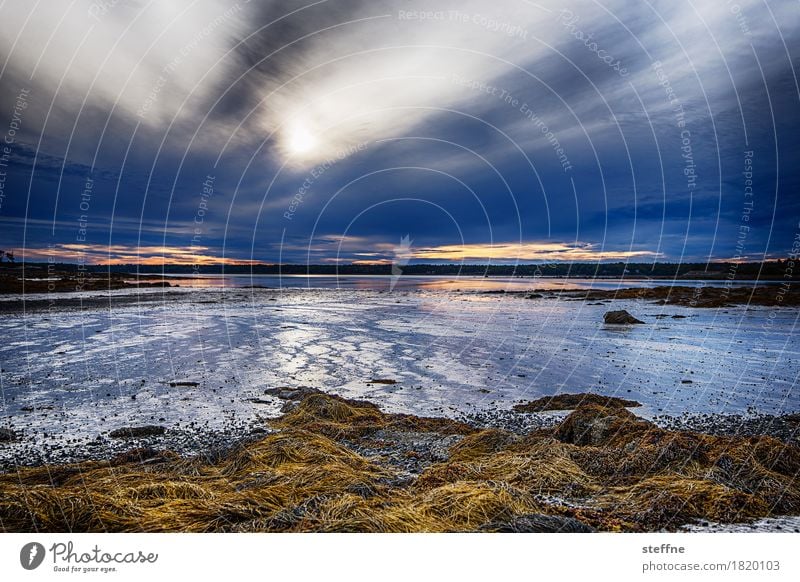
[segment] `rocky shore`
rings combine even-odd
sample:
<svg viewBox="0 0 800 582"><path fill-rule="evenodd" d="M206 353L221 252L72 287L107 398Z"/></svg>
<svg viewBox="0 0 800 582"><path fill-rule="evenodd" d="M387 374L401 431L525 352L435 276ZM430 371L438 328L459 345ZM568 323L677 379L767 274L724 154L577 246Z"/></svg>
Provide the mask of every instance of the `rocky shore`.
<svg viewBox="0 0 800 582"><path fill-rule="evenodd" d="M127 452L106 459L8 470L0 476L0 529L6 531L323 531L417 532L430 531L673 531L705 524L796 523L773 519L800 515L800 449L797 445L797 420L792 415L766 424L747 424L752 432L719 429L699 433L701 419L686 419L670 428L639 418L613 399L596 402L580 396L564 403L540 403L533 408L565 406L573 410L550 416L508 411L493 419L488 417L458 420L385 413L370 402L350 400L309 389L282 389L273 395L285 402L283 416L253 427L236 442L195 455L181 454L167 447L171 431L121 434ZM517 431L499 425L517 417ZM755 432L774 429L778 438Z"/></svg>
<svg viewBox="0 0 800 582"><path fill-rule="evenodd" d="M780 285L757 285L748 287L736 286L664 286L628 288L613 290L577 290L573 289L553 290L535 290L524 294L527 298L558 297L565 299L589 301L606 301L619 299L648 301L656 304L698 308L716 308L737 305L768 306L800 306L800 290L797 285L788 282Z"/></svg>
<svg viewBox="0 0 800 582"><path fill-rule="evenodd" d="M61 271L43 268L28 267L24 271L20 268L7 268L0 269L0 294L21 294L87 292L108 291L112 290L163 287L171 287L170 283L162 279L150 277L139 278L136 274L118 273L103 273L80 271Z"/></svg>

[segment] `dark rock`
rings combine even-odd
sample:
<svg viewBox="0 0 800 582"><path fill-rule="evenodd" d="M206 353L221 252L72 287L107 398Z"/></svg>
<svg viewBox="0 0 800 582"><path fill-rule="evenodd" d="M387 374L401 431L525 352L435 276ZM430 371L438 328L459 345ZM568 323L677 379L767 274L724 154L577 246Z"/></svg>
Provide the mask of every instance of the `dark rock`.
<svg viewBox="0 0 800 582"><path fill-rule="evenodd" d="M199 386L199 382L189 381L176 381L172 382L169 382L169 386L174 387L195 387Z"/></svg>
<svg viewBox="0 0 800 582"><path fill-rule="evenodd" d="M174 453L169 453L165 451L160 451L147 447L143 447L122 452L111 457L109 461L112 466L118 465L122 465L130 463L145 464L155 464L170 460L174 460L175 456Z"/></svg>
<svg viewBox="0 0 800 582"><path fill-rule="evenodd" d="M638 407L642 405L639 402L621 398L590 393L581 393L577 394L562 394L540 398L526 403L517 404L512 408L516 412L531 413L554 410L573 410L584 404L594 404L606 407Z"/></svg>
<svg viewBox="0 0 800 582"><path fill-rule="evenodd" d="M292 400L287 400L283 405L280 410L282 414L287 414L295 409L299 406L299 402Z"/></svg>
<svg viewBox="0 0 800 582"><path fill-rule="evenodd" d="M17 440L17 435L13 430L4 428L0 428L0 442L11 442Z"/></svg>
<svg viewBox="0 0 800 582"><path fill-rule="evenodd" d="M264 394L275 397L279 399L295 402L302 400L305 396L321 392L319 390L311 387L305 386L293 387L283 386L281 387L271 388L264 390Z"/></svg>
<svg viewBox="0 0 800 582"><path fill-rule="evenodd" d="M644 322L636 318L625 310L617 310L613 311L610 311L604 314L604 323L609 324L618 325L643 324Z"/></svg>
<svg viewBox="0 0 800 582"><path fill-rule="evenodd" d="M495 520L481 526L480 531L503 533L593 533L595 529L579 520L569 517L538 514L525 514L527 515L516 516L507 521Z"/></svg>
<svg viewBox="0 0 800 582"><path fill-rule="evenodd" d="M153 282L135 282L129 283L125 286L137 287L142 288L146 288L173 287L168 281L155 281Z"/></svg>
<svg viewBox="0 0 800 582"><path fill-rule="evenodd" d="M156 436L164 434L166 430L166 428L162 426L152 425L144 425L146 426L132 427L125 427L111 431L108 435L112 438L138 438L150 436Z"/></svg>

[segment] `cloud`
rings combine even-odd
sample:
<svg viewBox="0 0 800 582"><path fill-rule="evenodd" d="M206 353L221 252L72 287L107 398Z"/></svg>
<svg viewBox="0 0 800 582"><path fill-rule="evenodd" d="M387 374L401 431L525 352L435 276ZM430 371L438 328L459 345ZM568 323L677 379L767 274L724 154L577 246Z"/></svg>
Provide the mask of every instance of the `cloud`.
<svg viewBox="0 0 800 582"><path fill-rule="evenodd" d="M580 262L587 261L625 260L633 258L656 257L658 253L641 250L611 250L599 249L598 245L586 243L524 242L520 243L444 245L432 247L413 249L410 254L415 259L423 261L485 261L489 262L540 261Z"/></svg>
<svg viewBox="0 0 800 582"><path fill-rule="evenodd" d="M259 261L223 257L216 252L210 253L211 249L205 246L172 247L167 246L76 244L61 244L37 248L26 248L19 251L20 257L26 261L47 261L102 265L127 264L156 266L165 264L180 265L244 265L258 263Z"/></svg>
<svg viewBox="0 0 800 582"><path fill-rule="evenodd" d="M295 242L284 244L281 249L285 256L292 257L292 261L313 263L331 261L343 263L370 264L384 264L418 262L489 262L493 263L544 262L623 261L636 258L658 258L661 253L640 249L615 249L605 248L593 243L577 242L525 241L520 242L474 243L416 246L404 236L393 242L386 242L385 238L378 236L322 235L310 243Z"/></svg>
<svg viewBox="0 0 800 582"><path fill-rule="evenodd" d="M233 64L225 58L244 30L248 1L203 0L168 2L146 2L135 0L43 0L35 3L11 3L3 6L0 21L0 52L9 59L2 75L8 85L32 87L31 98L36 114L26 116L25 125L31 137L43 134L52 138L69 136L79 115L88 123L100 111L99 123L92 128L96 132L104 126L103 117L114 113L131 123L158 128L174 120L191 119L202 110L201 105L214 100Z"/></svg>
<svg viewBox="0 0 800 582"><path fill-rule="evenodd" d="M19 3L4 6L0 29L0 48L20 81L37 85L34 95L54 95L53 107L66 112L115 109L117 114L156 132L175 122L175 148L222 147L227 143L263 146L293 167L314 165L356 144L404 135L452 108L457 111L508 108L499 96L488 97L464 84L493 84L501 90L525 89L525 96L561 133L591 131L589 124L615 130L614 105L633 99L628 83L638 86L652 116L669 113L649 65L653 59L661 60L675 85L703 83L704 96L717 100L730 85L730 76L719 70L721 57L738 72L758 66L741 51L750 39L776 50L773 24L763 16L770 9L778 19L787 15L788 6L764 7L757 0L741 1L736 15L725 7L657 2L653 7L617 0L604 9L578 2L513 2L488 4L483 0L420 2L339 0L311 3L293 0L279 4L214 0L145 3L131 0L44 0L34 5ZM521 147L542 146L545 140L529 131L517 110L499 129L522 128ZM68 128L55 115L37 128L55 134ZM627 77L622 77L598 56L608 54L626 65ZM735 34L739 15L746 20L748 34ZM735 94L727 90L726 99L735 105ZM582 99L573 99L575 90L585 93ZM796 27L787 30L787 39L796 34ZM696 89L683 98L696 100Z"/></svg>
<svg viewBox="0 0 800 582"><path fill-rule="evenodd" d="M601 261L656 257L655 252L636 250L606 250L589 243L563 243L541 242L447 245L428 247L415 247L376 241L367 237L345 236L326 236L311 245L286 245L282 248L297 262L325 263L384 264L419 262L473 262L478 261L498 263L563 261L568 262ZM31 261L73 262L102 265L124 264L147 265L243 265L264 263L258 260L223 257L219 250L197 245L185 247L167 246L109 245L72 243L54 245L47 247L20 249L20 259Z"/></svg>
<svg viewBox="0 0 800 582"><path fill-rule="evenodd" d="M542 48L540 44L524 42L528 31L552 15L551 10L528 4L499 4L488 10L485 2L471 1L463 2L445 1L433 6L422 2L330 2L296 13L282 23L286 31L277 42L271 29L246 44L252 53L273 55L268 63L255 62L253 71L265 70L262 77L250 82L250 90L261 98L258 118L265 131L274 136L274 150L291 165L307 166L331 157L353 145L402 134L461 101L464 89L452 81L454 77L481 78L494 77L510 69L503 61L524 59Z"/></svg>
<svg viewBox="0 0 800 582"><path fill-rule="evenodd" d="M347 232L349 222L367 208L394 197L415 196L455 216L468 244L481 245L493 240L547 240L588 240L618 249L642 242L634 233L655 232L666 241L677 240L697 210L711 226L739 213L736 197L744 147L757 150L761 198L752 223L775 229L755 232L749 241L775 244L791 230L791 186L797 184L797 82L791 65L800 55L795 5L747 0L731 4L614 0L605 3L447 0L432 5L421 0L339 0L263 2L108 0L43 1L36 3L5 3L0 21L0 50L8 63L0 74L0 118L21 86L32 90L12 158L17 173L8 180L4 217L52 219L68 225L79 178L90 172L104 181L92 205L94 223L143 224L142 243L179 244L165 236L185 227L197 211L197 176L218 175L219 194L205 223L207 244L236 253L250 248L275 249L285 230L298 239L311 240L315 219L324 214L324 232ZM411 210L370 224L370 233L410 232L432 250L457 241L432 219L408 221ZM675 112L651 64L657 60L684 108L701 185L693 192L687 188ZM651 249L677 255L729 254L735 241L692 230L692 241ZM282 218L292 199L320 162L338 160L314 185L291 224ZM131 244L130 228L93 229L94 240ZM454 178L450 185L425 170L377 174L392 167L431 169ZM474 187L476 206L470 208L459 183Z"/></svg>

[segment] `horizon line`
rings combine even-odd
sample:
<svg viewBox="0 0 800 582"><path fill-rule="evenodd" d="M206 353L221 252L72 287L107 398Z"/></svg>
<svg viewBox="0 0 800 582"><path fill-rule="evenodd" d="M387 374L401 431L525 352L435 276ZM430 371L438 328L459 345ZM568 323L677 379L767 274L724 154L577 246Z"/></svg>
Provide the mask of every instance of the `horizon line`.
<svg viewBox="0 0 800 582"><path fill-rule="evenodd" d="M164 266L202 269L212 267L216 268L235 267L278 267L282 266L301 267L322 267L326 268L345 267L389 267L396 263L386 261L366 262L361 261L334 263L306 263L254 261L208 263L194 264L179 262L147 263L97 263L61 261L57 262L45 261L0 261L0 267L35 265L65 265L91 267L155 267ZM738 260L726 259L671 261L637 262L614 260L580 261L523 261L490 263L470 262L412 262L403 266L408 267L424 266L483 267L545 266L580 265L635 265L639 266L672 265L708 265L743 264L752 265L784 262L794 260L789 256L771 258L760 260Z"/></svg>

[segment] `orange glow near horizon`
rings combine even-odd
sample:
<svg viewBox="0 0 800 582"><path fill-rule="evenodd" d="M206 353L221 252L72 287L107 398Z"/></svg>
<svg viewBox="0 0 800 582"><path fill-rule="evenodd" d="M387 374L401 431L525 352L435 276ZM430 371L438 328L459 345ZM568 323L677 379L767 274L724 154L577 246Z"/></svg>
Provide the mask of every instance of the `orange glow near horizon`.
<svg viewBox="0 0 800 582"><path fill-rule="evenodd" d="M453 261L472 260L517 260L562 261L568 262L583 261L609 260L616 259L622 260L642 256L658 256L658 254L650 251L611 251L595 250L593 244L543 243L500 243L496 244L477 244L445 245L434 247L423 247L409 250L411 258L423 260L449 260Z"/></svg>
<svg viewBox="0 0 800 582"><path fill-rule="evenodd" d="M371 259L367 260L363 259L356 260L352 260L349 264L358 265L390 265L395 262L390 259L376 258L378 259Z"/></svg>
<svg viewBox="0 0 800 582"><path fill-rule="evenodd" d="M156 266L165 264L178 265L242 265L261 264L261 261L218 257L208 253L209 247L199 246L185 247L105 245L83 244L63 244L41 249L23 249L24 260L35 260L63 262L78 262L96 265L108 265L131 264Z"/></svg>
<svg viewBox="0 0 800 582"><path fill-rule="evenodd" d="M214 249L204 246L141 246L80 244L72 243L34 249L29 248L17 253L26 261L37 261L74 262L98 265L111 265L128 264L157 266L165 264L180 265L245 265L270 264L264 261L215 256ZM596 245L587 243L546 243L529 242L517 243L443 245L432 247L409 248L404 250L404 259L424 261L489 261L493 262L538 261L586 262L601 260L626 260L637 257L653 257L662 255L649 251L608 251L595 249ZM356 265L383 265L392 263L397 259L393 255L394 246L383 243L371 244L362 240L363 245L372 247L371 252L354 253L358 258L348 260L342 257L318 259L318 263L350 263Z"/></svg>

